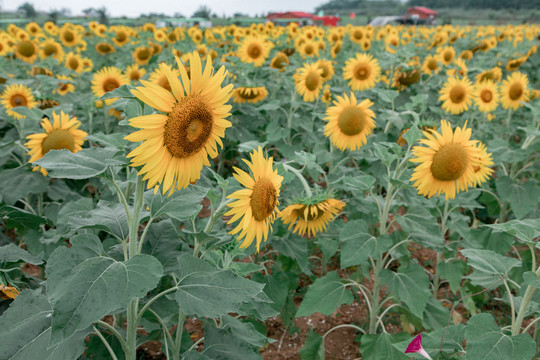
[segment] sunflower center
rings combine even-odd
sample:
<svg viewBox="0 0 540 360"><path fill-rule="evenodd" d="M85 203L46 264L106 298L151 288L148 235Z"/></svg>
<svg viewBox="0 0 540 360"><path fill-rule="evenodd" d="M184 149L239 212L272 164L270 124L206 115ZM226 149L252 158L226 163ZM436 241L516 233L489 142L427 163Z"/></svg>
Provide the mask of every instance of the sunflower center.
<svg viewBox="0 0 540 360"><path fill-rule="evenodd" d="M57 129L49 133L42 143L42 149L43 155L47 154L51 150L67 149L73 152L75 147L74 140L73 136L69 130L61 129Z"/></svg>
<svg viewBox="0 0 540 360"><path fill-rule="evenodd" d="M17 95L12 96L10 102L12 107L25 106L27 105L27 101L26 97L20 94L15 94Z"/></svg>
<svg viewBox="0 0 540 360"><path fill-rule="evenodd" d="M453 56L453 54L451 52L447 51L443 54L443 57L445 61L446 62L450 62L452 60Z"/></svg>
<svg viewBox="0 0 540 360"><path fill-rule="evenodd" d="M45 55L48 56L50 56L57 53L57 49L55 45L51 44L47 44L44 48L43 50Z"/></svg>
<svg viewBox="0 0 540 360"><path fill-rule="evenodd" d="M430 59L428 62L427 67L431 70L436 70L438 65L437 60L433 59Z"/></svg>
<svg viewBox="0 0 540 360"><path fill-rule="evenodd" d="M70 30L66 30L63 35L64 40L68 42L72 42L74 39L74 35Z"/></svg>
<svg viewBox="0 0 540 360"><path fill-rule="evenodd" d="M464 87L459 85L452 87L449 97L454 104L458 104L464 101L466 97L466 91Z"/></svg>
<svg viewBox="0 0 540 360"><path fill-rule="evenodd" d="M363 32L359 30L356 30L353 35L355 39L360 40L363 38Z"/></svg>
<svg viewBox="0 0 540 360"><path fill-rule="evenodd" d="M311 44L307 44L304 49L304 50L306 54L306 55L310 55L314 53L314 49L312 45Z"/></svg>
<svg viewBox="0 0 540 360"><path fill-rule="evenodd" d="M368 78L370 73L369 68L365 65L367 64L358 64L354 72L354 75L356 79L360 80L364 80Z"/></svg>
<svg viewBox="0 0 540 360"><path fill-rule="evenodd" d="M67 91L68 89L69 84L67 83L60 83L59 86L60 91Z"/></svg>
<svg viewBox="0 0 540 360"><path fill-rule="evenodd" d="M460 144L448 144L441 147L434 156L432 161L431 170L434 178L443 181L453 181L458 179L462 176L466 169L469 161L466 149Z"/></svg>
<svg viewBox="0 0 540 360"><path fill-rule="evenodd" d="M306 76L305 83L306 88L310 91L314 91L319 85L320 78L320 74L317 73L313 71Z"/></svg>
<svg viewBox="0 0 540 360"><path fill-rule="evenodd" d="M129 75L131 80L134 81L136 81L140 79L141 77L140 73L138 71L134 70L132 71L131 71Z"/></svg>
<svg viewBox="0 0 540 360"><path fill-rule="evenodd" d="M262 50L259 45L260 44L251 44L248 46L247 53L250 58L256 59L260 57L262 52Z"/></svg>
<svg viewBox="0 0 540 360"><path fill-rule="evenodd" d="M18 53L25 57L30 57L34 55L35 51L33 44L29 41L22 41L18 44L17 49Z"/></svg>
<svg viewBox="0 0 540 360"><path fill-rule="evenodd" d="M164 143L170 153L177 158L185 158L190 156L197 152L205 146L212 133L213 121L213 115L210 108L204 99L196 95L191 95L181 99L173 108L169 114L164 129Z"/></svg>
<svg viewBox="0 0 540 360"><path fill-rule="evenodd" d="M488 103L493 99L493 95L491 91L487 89L483 89L480 94L480 98L481 98L483 102Z"/></svg>
<svg viewBox="0 0 540 360"><path fill-rule="evenodd" d="M120 85L116 79L109 78L104 81L102 86L104 91L107 92L111 91L119 87L120 87Z"/></svg>
<svg viewBox="0 0 540 360"><path fill-rule="evenodd" d="M516 83L512 85L509 90L509 95L510 99L515 101L520 99L523 94L523 88L521 84L517 83Z"/></svg>
<svg viewBox="0 0 540 360"><path fill-rule="evenodd" d="M145 48L138 52L138 56L139 60L147 60L150 56L150 51L146 48Z"/></svg>
<svg viewBox="0 0 540 360"><path fill-rule="evenodd" d="M79 60L77 58L73 57L71 59L70 57L69 64L68 62L70 68L74 70L76 70L79 66Z"/></svg>
<svg viewBox="0 0 540 360"><path fill-rule="evenodd" d="M252 210L253 217L258 221L262 221L272 214L277 204L277 192L272 182L269 179L264 178L257 180L254 186L250 201L250 205Z"/></svg>
<svg viewBox="0 0 540 360"><path fill-rule="evenodd" d="M352 136L356 135L363 131L366 123L365 115L363 111L359 108L355 107L348 107L342 111L338 118L338 126L344 135Z"/></svg>
<svg viewBox="0 0 540 360"><path fill-rule="evenodd" d="M122 42L126 40L127 38L127 34L125 32L121 31L121 32L116 33L116 39L118 42Z"/></svg>

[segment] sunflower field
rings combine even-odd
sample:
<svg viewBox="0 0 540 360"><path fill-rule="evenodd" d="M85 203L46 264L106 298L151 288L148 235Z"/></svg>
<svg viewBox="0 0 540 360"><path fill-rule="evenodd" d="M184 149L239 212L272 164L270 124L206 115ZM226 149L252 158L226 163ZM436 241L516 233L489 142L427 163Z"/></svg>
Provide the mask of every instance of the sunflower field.
<svg viewBox="0 0 540 360"><path fill-rule="evenodd" d="M0 29L0 360L141 359L303 359L399 359L532 360L540 357L540 160L540 25L404 27L345 26L329 28L309 26L262 24L200 28L156 28L151 22L138 27L46 23Z"/></svg>

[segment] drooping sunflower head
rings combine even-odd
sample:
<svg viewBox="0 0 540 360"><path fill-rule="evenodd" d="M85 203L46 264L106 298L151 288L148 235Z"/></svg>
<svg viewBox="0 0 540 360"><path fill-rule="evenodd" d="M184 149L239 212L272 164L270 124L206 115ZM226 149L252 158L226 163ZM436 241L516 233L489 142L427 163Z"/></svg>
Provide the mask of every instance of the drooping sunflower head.
<svg viewBox="0 0 540 360"><path fill-rule="evenodd" d="M319 59L316 63L318 67L321 71L321 76L324 82L329 81L333 76L335 72L334 67L331 61L323 59Z"/></svg>
<svg viewBox="0 0 540 360"><path fill-rule="evenodd" d="M459 114L467 110L472 103L474 87L468 78L449 77L440 92L441 96L439 97L439 101L443 101L442 108L447 112L453 114Z"/></svg>
<svg viewBox="0 0 540 360"><path fill-rule="evenodd" d="M469 187L479 184L487 179L477 175L476 167L480 168L491 164L491 159L483 153L476 140L470 140L471 134L471 129L466 127L466 123L463 128L457 127L453 132L449 122L441 120L441 133L432 130L424 132L425 139L419 140L424 146L414 146L412 150L414 157L410 161L418 164L409 180L413 182L413 186L418 189L419 194L429 197L444 194L447 199L453 199L459 191L467 191ZM489 170L482 170L486 174Z"/></svg>
<svg viewBox="0 0 540 360"><path fill-rule="evenodd" d="M289 230L294 226L293 232L301 236L315 237L318 232L326 231L327 226L335 217L344 208L346 204L340 200L334 199L328 196L320 197L309 199L301 199L288 206L281 211L280 217L284 224L289 224Z"/></svg>
<svg viewBox="0 0 540 360"><path fill-rule="evenodd" d="M311 64L307 63L302 67L297 69L296 73L293 77L295 81L296 90L299 94L303 96L303 100L307 102L313 102L318 96L321 89L323 85L323 80L321 75L322 69L321 71L315 62Z"/></svg>
<svg viewBox="0 0 540 360"><path fill-rule="evenodd" d="M21 84L12 84L5 88L4 92L0 97L0 102L5 109L7 114L17 119L24 119L26 116L20 114L14 111L13 112L13 108L22 106L30 108L35 108L38 104L35 100L31 89Z"/></svg>
<svg viewBox="0 0 540 360"><path fill-rule="evenodd" d="M243 103L247 102L252 103L257 103L263 100L267 97L268 93L267 89L263 86L261 87L238 87L234 89L233 96L233 101L236 103Z"/></svg>
<svg viewBox="0 0 540 360"><path fill-rule="evenodd" d="M128 83L128 80L119 68L110 66L112 67L105 67L96 72L93 77L92 84L92 91L96 97L101 97L106 93L116 89L117 88ZM108 105L115 101L117 99L108 99L104 102Z"/></svg>
<svg viewBox="0 0 540 360"><path fill-rule="evenodd" d="M63 75L58 75L57 78L59 80L57 88L57 89L53 90L60 95L65 95L70 92L74 92L75 91L75 87L73 83L72 84L73 79L67 76Z"/></svg>
<svg viewBox="0 0 540 360"><path fill-rule="evenodd" d="M492 80L496 82L500 81L502 77L502 71L499 67L495 67L493 68L482 72L476 76L476 80L477 82L481 82L487 80Z"/></svg>
<svg viewBox="0 0 540 360"><path fill-rule="evenodd" d="M54 110L52 113L53 118L53 122L46 118L41 121L41 126L45 132L33 134L26 137L28 141L25 145L29 150L28 153L31 156L29 162L31 163L41 158L51 150L67 149L72 152L75 153L82 149L87 133L79 129L80 123L76 117L71 117L62 111L59 116ZM47 175L47 171L37 165L33 170L36 171L41 171L43 175Z"/></svg>
<svg viewBox="0 0 540 360"><path fill-rule="evenodd" d="M127 66L125 71L124 73L127 78L133 83L139 81L146 73L146 69L143 68L139 68L139 66L135 64L133 65Z"/></svg>
<svg viewBox="0 0 540 360"><path fill-rule="evenodd" d="M324 132L325 136L329 137L333 145L341 151L348 149L354 151L367 143L367 137L371 135L375 127L375 113L369 108L374 104L368 98L358 103L354 93L351 92L350 96L345 95L341 96L337 96L333 106L327 107L325 119L327 123L324 128Z"/></svg>
<svg viewBox="0 0 540 360"><path fill-rule="evenodd" d="M343 69L343 76L345 80L349 80L349 85L353 91L361 91L369 89L375 86L380 77L381 71L378 61L370 55L365 53L358 53L355 57L347 60Z"/></svg>
<svg viewBox="0 0 540 360"><path fill-rule="evenodd" d="M28 63L32 63L36 60L38 53L38 48L34 41L28 40L21 40L16 43L15 48L15 53L16 57Z"/></svg>
<svg viewBox="0 0 540 360"><path fill-rule="evenodd" d="M501 103L504 109L511 109L515 110L524 105L521 103L529 101L528 79L526 74L517 71L512 73L502 82L501 87Z"/></svg>
<svg viewBox="0 0 540 360"><path fill-rule="evenodd" d="M399 70L395 71L393 79L393 86L399 90L403 90L409 86L416 83L420 80L421 73L420 69L414 68L406 70Z"/></svg>
<svg viewBox="0 0 540 360"><path fill-rule="evenodd" d="M157 190L161 187L162 192L171 194L177 189L182 189L199 179L203 165L209 166L208 156L214 158L218 155L217 146L221 145L225 130L232 125L226 118L230 115L231 106L226 104L231 96L233 85L221 86L227 74L223 65L215 74L212 66L211 57L207 58L204 70L197 52L190 53L190 78L184 66L177 57L178 77L169 66L161 68L171 86L171 92L153 82L141 80L142 86L132 90L133 95L159 112L130 119L130 125L142 129L124 137L131 142L144 142L127 155L131 160L131 166L136 167L143 166L139 172L148 182L147 187Z"/></svg>
<svg viewBox="0 0 540 360"><path fill-rule="evenodd" d="M244 39L240 46L238 50L238 56L242 62L247 63L251 63L257 67L262 65L268 56L269 51L270 49L263 39L256 37L249 37Z"/></svg>
<svg viewBox="0 0 540 360"><path fill-rule="evenodd" d="M339 41L335 43L333 47L332 45L331 52L331 56L334 60L341 50L343 45L342 42L343 41Z"/></svg>
<svg viewBox="0 0 540 360"><path fill-rule="evenodd" d="M289 65L289 59L287 55L284 52L280 51L275 56L271 61L270 66L271 67L277 69L279 69L282 73L285 69L285 67Z"/></svg>
<svg viewBox="0 0 540 360"><path fill-rule="evenodd" d="M477 106L480 111L485 112L489 112L493 111L497 108L499 101L499 92L498 87L496 83L490 80L486 80L475 85L475 94L474 99Z"/></svg>
<svg viewBox="0 0 540 360"><path fill-rule="evenodd" d="M278 206L279 202L280 190L283 177L278 174L277 169L273 169L273 157L266 158L263 153L261 146L250 154L251 161L243 159L252 172L251 176L241 169L234 167L235 172L233 175L246 189L237 191L227 197L236 200L228 205L231 209L224 215L233 217L227 222L230 224L240 220L237 226L229 233L234 234L240 233L237 240L242 241L241 248L247 248L256 238L256 248L258 253L262 240L266 241L269 232L275 219L279 214Z"/></svg>

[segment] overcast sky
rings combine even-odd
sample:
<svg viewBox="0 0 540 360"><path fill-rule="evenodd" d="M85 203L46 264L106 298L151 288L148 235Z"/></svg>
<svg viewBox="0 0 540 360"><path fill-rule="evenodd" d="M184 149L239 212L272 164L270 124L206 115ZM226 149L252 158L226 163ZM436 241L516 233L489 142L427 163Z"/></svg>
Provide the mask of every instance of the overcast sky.
<svg viewBox="0 0 540 360"><path fill-rule="evenodd" d="M90 7L97 8L106 7L110 16L120 16L137 17L141 14L156 13L164 13L171 16L178 12L189 17L202 5L206 5L219 16L225 15L231 16L236 12L246 13L252 15L277 11L300 11L313 12L318 5L328 2L325 0L253 0L197 0L191 1L179 0L65 0L0 0L0 7L4 10L13 11L26 2L33 4L37 11L59 10L63 8L69 8L74 16L82 14L82 10Z"/></svg>

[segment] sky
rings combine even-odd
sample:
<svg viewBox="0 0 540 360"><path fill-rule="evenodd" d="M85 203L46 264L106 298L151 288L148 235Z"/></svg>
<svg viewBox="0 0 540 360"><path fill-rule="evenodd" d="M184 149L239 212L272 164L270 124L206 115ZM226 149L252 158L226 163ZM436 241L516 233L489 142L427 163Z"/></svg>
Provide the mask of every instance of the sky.
<svg viewBox="0 0 540 360"><path fill-rule="evenodd" d="M31 3L37 11L44 11L59 10L63 8L69 8L73 16L82 15L82 10L90 7L97 8L106 7L110 16L116 17L120 16L137 17L142 14L155 13L162 13L173 16L176 12L189 17L202 5L206 5L219 16L231 16L238 11L252 16L275 11L298 11L313 12L317 6L327 2L327 0L247 0L197 0L193 1L179 0L57 0L0 0L0 8L4 11L13 11L26 2Z"/></svg>

